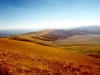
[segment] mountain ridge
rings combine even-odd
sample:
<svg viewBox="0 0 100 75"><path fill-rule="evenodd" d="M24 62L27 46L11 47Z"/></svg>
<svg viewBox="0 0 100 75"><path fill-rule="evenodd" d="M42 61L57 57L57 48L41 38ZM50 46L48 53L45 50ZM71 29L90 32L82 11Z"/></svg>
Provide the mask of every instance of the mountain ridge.
<svg viewBox="0 0 100 75"><path fill-rule="evenodd" d="M8 37L10 39L24 41L32 42L35 43L47 46L51 46L61 48L68 50L70 50L85 54L91 56L95 57L96 58L100 58L100 53L99 49L100 49L98 46L100 46L100 41L99 36L100 38L100 32L99 28L100 26L97 27L94 26L91 27L95 29L93 30L87 30L88 28L86 29L84 26L85 30L83 29L77 28L79 29L74 28L76 29L67 30L63 29L58 30L60 29L53 30L55 29L49 29L35 32L31 32L21 35L14 36ZM88 50L85 49L89 46L91 48L88 48ZM97 30L96 28L97 28L99 29ZM76 48L75 48L73 47L78 47ZM82 46L81 48L79 47ZM80 49L76 49L78 48L79 48ZM84 45L84 49L83 47ZM93 49L92 47L93 45Z"/></svg>

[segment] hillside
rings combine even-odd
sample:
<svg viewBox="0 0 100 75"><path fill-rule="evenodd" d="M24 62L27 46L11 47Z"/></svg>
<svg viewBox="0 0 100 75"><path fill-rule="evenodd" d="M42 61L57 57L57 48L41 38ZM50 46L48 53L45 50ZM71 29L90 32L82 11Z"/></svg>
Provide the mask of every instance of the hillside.
<svg viewBox="0 0 100 75"><path fill-rule="evenodd" d="M84 41L84 38L90 42L89 44L96 44L94 43L100 44L98 41L99 39L96 38L100 37L100 33L98 32L91 31L85 30L77 30L73 29L75 30L45 30L36 32L32 32L21 35L8 37L11 39L20 40L25 41L23 40L27 41L34 42L42 44L44 42L45 43L46 42L47 43L48 41L48 45L50 42L50 44L54 43L53 44L59 45L58 41L64 40L62 43L65 43L63 44L66 45L74 45L74 43L72 43L77 40L75 40L67 44L65 44L66 43L65 39L66 40L67 39L68 41L69 38L73 38L73 40L75 35L75 37L77 36L77 38L76 38L75 39L79 38L81 37L79 36L84 37L80 39ZM75 42L75 44L81 44L80 41L77 43ZM87 44L87 42L83 43L86 44ZM92 43L91 40L93 40ZM95 40L92 39L97 39ZM87 37L88 36L90 37ZM40 42L41 41L43 42Z"/></svg>
<svg viewBox="0 0 100 75"><path fill-rule="evenodd" d="M65 49L68 50L70 50L76 52L85 54L89 56L95 57L96 58L100 58L100 29L99 31L100 27L100 26L92 26L88 27L81 27L73 29L65 30L66 29L59 30L49 29L35 32L31 32L21 35L8 37L11 39L15 40L26 41L35 43L47 46L52 46ZM88 46L88 50L87 48ZM77 48L74 48L75 47Z"/></svg>
<svg viewBox="0 0 100 75"><path fill-rule="evenodd" d="M45 46L34 43L22 41L12 40L5 38L0 38L0 74L3 75L34 75L32 74L39 75L78 75L99 75L100 73L100 60L95 58L90 57L83 54L76 53L74 52L61 49L47 46Z"/></svg>
<svg viewBox="0 0 100 75"><path fill-rule="evenodd" d="M48 42L52 41L50 42L55 42L59 40L64 40L62 39L66 40L65 39L78 35L76 36L79 37L82 35L83 37L88 36L90 37L88 39L87 37L85 38L90 40L91 38L90 39L92 33L92 35L93 39L98 38L100 35L100 26L90 26L88 27L81 27L73 29L57 29L59 30L55 29L48 29L35 32L31 32L21 35L20 35L17 37L23 36L21 37L25 36L36 39L46 41L50 41ZM83 40L82 38L81 40Z"/></svg>

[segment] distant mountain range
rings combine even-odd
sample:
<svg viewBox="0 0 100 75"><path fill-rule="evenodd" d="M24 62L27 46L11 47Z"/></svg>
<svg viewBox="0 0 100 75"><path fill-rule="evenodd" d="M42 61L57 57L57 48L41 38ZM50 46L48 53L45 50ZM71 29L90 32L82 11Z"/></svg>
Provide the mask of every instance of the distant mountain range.
<svg viewBox="0 0 100 75"><path fill-rule="evenodd" d="M63 29L58 29L60 30L54 29L48 29L40 31L34 32L24 33L26 34L11 37L9 38L15 39L19 39L23 41L26 40L24 41L28 40L26 41L32 41L38 43L42 43L42 45L45 41L47 45L47 42L49 42L48 45L50 42L50 45L53 43L57 45L61 45L59 46L63 45L67 45L80 44L100 44L100 42L97 41L100 41L99 36L100 38L100 26L84 26L86 27L81 27L73 29L65 29L67 30ZM80 41L77 41L78 40Z"/></svg>
<svg viewBox="0 0 100 75"><path fill-rule="evenodd" d="M30 32L24 35L34 35L31 37L36 37L34 38L39 37L41 37L46 39L50 41L55 41L59 39L63 39L71 37L75 35L83 35L96 34L100 34L100 26L84 26L86 27L81 27L73 29L69 29L71 30L67 29L66 30L64 29L55 30L57 29L53 30L55 29L49 29L36 32Z"/></svg>
<svg viewBox="0 0 100 75"><path fill-rule="evenodd" d="M100 26L98 25L94 25L90 26L82 26L76 29L82 30L86 30L95 31L100 31Z"/></svg>
<svg viewBox="0 0 100 75"><path fill-rule="evenodd" d="M97 55L98 53L100 54L99 48L100 44L100 26L87 26L85 27L81 27L73 29L48 29L40 31L34 32L29 32L21 35L17 35L9 37L8 38L10 39L24 41L31 42L47 46L51 46L58 47L69 50L72 50L80 53L84 53L90 55L92 52L92 56L95 57L99 57L100 59L100 56ZM95 48L92 48L92 46L95 46ZM96 56L95 54L96 53Z"/></svg>
<svg viewBox="0 0 100 75"><path fill-rule="evenodd" d="M59 38L65 38L71 36L73 36L75 34L99 34L100 32L100 26L96 25L91 25L93 26L82 26L77 28L69 29L48 29L40 31L38 30L0 30L0 36L8 36L12 35L25 34L25 33L29 34L36 34L40 35L40 33L45 35L42 36L47 37L51 37L52 36L53 38L53 36L56 37L57 36ZM45 34L46 32L46 36ZM51 32L52 31L54 32ZM35 32L36 33L34 33L34 32ZM47 35L47 33L48 33L48 34ZM55 39L56 39L56 38L55 37ZM50 35L51 35L51 36L50 36Z"/></svg>

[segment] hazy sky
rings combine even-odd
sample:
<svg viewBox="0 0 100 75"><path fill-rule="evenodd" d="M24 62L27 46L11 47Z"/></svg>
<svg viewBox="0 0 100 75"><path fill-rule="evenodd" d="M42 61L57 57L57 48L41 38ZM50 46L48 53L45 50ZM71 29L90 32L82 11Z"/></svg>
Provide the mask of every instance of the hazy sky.
<svg viewBox="0 0 100 75"><path fill-rule="evenodd" d="M70 28L79 26L84 25L100 25L100 0L0 0L0 29L43 29L60 28Z"/></svg>

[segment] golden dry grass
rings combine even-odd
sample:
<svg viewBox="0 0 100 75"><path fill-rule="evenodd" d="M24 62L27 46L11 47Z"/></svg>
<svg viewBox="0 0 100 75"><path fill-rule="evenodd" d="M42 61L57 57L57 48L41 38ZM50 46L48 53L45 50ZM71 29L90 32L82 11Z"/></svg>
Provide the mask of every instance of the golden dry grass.
<svg viewBox="0 0 100 75"><path fill-rule="evenodd" d="M15 36L7 37L10 39L22 41L32 42L35 43L48 46L54 46L56 45L52 44L54 42L48 41L43 41L46 39L41 37L37 38L36 36L26 35L18 35L20 36ZM41 41L41 39L42 39L42 40Z"/></svg>
<svg viewBox="0 0 100 75"><path fill-rule="evenodd" d="M29 42L25 42L14 40L7 39L5 38L1 38L0 41L0 66L1 70L0 71L2 74L6 74L8 73L12 75L34 75L32 74L39 75L78 75L76 74L81 75L98 75L100 74L99 69L100 71L100 60L87 56L83 54L80 54L72 52L57 48L45 46L34 43ZM3 73L2 72L3 70L5 72Z"/></svg>
<svg viewBox="0 0 100 75"><path fill-rule="evenodd" d="M60 39L55 42L59 45L76 45L80 44L87 45L100 45L100 40L98 39L100 36L100 34L89 34L85 35L75 35L71 37L64 39Z"/></svg>

